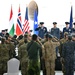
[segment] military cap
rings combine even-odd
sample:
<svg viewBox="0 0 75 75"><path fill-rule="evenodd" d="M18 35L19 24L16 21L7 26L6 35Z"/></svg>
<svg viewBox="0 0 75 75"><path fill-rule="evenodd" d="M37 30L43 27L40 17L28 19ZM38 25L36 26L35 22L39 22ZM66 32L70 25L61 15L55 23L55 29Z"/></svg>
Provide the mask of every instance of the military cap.
<svg viewBox="0 0 75 75"><path fill-rule="evenodd" d="M29 30L31 32L34 30Z"/></svg>
<svg viewBox="0 0 75 75"><path fill-rule="evenodd" d="M57 22L53 22L53 25L57 24Z"/></svg>
<svg viewBox="0 0 75 75"><path fill-rule="evenodd" d="M64 32L64 35L68 35L68 32Z"/></svg>
<svg viewBox="0 0 75 75"><path fill-rule="evenodd" d="M48 35L49 38L53 38L53 35L49 34Z"/></svg>
<svg viewBox="0 0 75 75"><path fill-rule="evenodd" d="M5 31L8 31L8 29L5 29Z"/></svg>
<svg viewBox="0 0 75 75"><path fill-rule="evenodd" d="M25 32L24 37L25 38L27 38L28 34L28 32Z"/></svg>
<svg viewBox="0 0 75 75"><path fill-rule="evenodd" d="M5 32L5 30L2 30L2 32Z"/></svg>
<svg viewBox="0 0 75 75"><path fill-rule="evenodd" d="M72 40L72 35L68 35L68 40Z"/></svg>
<svg viewBox="0 0 75 75"><path fill-rule="evenodd" d="M17 38L17 35L14 35L13 38Z"/></svg>
<svg viewBox="0 0 75 75"><path fill-rule="evenodd" d="M49 34L47 33L46 33L44 35L47 39Z"/></svg>
<svg viewBox="0 0 75 75"><path fill-rule="evenodd" d="M23 37L23 35L19 35L18 39L22 39Z"/></svg>
<svg viewBox="0 0 75 75"><path fill-rule="evenodd" d="M40 22L41 25L45 24L43 23L45 22Z"/></svg>
<svg viewBox="0 0 75 75"><path fill-rule="evenodd" d="M75 21L73 24L75 25Z"/></svg>
<svg viewBox="0 0 75 75"><path fill-rule="evenodd" d="M25 35L28 35L28 32L25 32Z"/></svg>
<svg viewBox="0 0 75 75"><path fill-rule="evenodd" d="M71 24L69 22L65 22L65 24Z"/></svg>

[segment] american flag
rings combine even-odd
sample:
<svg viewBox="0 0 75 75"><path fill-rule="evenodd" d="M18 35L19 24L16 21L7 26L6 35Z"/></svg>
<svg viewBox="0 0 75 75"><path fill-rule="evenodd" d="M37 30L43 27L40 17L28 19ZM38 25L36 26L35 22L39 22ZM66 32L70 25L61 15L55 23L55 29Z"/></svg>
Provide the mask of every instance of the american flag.
<svg viewBox="0 0 75 75"><path fill-rule="evenodd" d="M23 27L23 34L25 34L25 32L29 32L29 27L30 29L28 18L28 7L26 7L25 17Z"/></svg>
<svg viewBox="0 0 75 75"><path fill-rule="evenodd" d="M21 14L20 7L19 5L18 15L16 27L16 35L18 36L22 34L23 34L22 27Z"/></svg>

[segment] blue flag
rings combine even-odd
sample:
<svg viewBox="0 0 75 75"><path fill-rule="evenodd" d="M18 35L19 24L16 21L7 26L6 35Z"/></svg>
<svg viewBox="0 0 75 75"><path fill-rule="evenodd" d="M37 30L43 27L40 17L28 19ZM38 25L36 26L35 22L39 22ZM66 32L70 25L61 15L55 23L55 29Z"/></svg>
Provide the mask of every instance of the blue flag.
<svg viewBox="0 0 75 75"><path fill-rule="evenodd" d="M73 23L72 25L73 21L73 16L72 7L71 5L71 9L70 18L70 24L69 28L73 28L72 27Z"/></svg>
<svg viewBox="0 0 75 75"><path fill-rule="evenodd" d="M34 14L34 23L33 30L34 34L38 35L38 31L35 31L36 28L38 28L38 20L37 11L35 9Z"/></svg>

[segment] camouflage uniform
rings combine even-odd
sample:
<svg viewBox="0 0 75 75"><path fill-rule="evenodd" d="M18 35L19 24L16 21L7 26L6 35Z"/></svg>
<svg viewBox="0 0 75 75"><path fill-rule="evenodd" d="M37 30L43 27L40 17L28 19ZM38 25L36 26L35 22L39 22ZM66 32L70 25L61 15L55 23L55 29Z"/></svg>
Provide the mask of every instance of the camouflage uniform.
<svg viewBox="0 0 75 75"><path fill-rule="evenodd" d="M21 71L22 75L27 75L28 67L28 54L26 48L27 44L24 43L24 44L19 47L18 54L21 65Z"/></svg>
<svg viewBox="0 0 75 75"><path fill-rule="evenodd" d="M62 55L62 56L64 59L65 72L65 75L74 75L74 56L75 46L75 42L73 42L69 40L70 41L68 41L63 44Z"/></svg>
<svg viewBox="0 0 75 75"><path fill-rule="evenodd" d="M0 75L4 75L2 74L7 72L7 62L9 59L9 51L6 44L0 44Z"/></svg>
<svg viewBox="0 0 75 75"><path fill-rule="evenodd" d="M41 67L43 71L43 75L46 75L46 72L45 61L43 57L43 50L40 52L42 53L40 59L41 59L40 62ZM42 44L43 44L48 41L45 37L44 39L41 40Z"/></svg>
<svg viewBox="0 0 75 75"><path fill-rule="evenodd" d="M15 48L14 44L10 42L10 43L7 44L7 45L9 52L9 59L14 58L16 54L15 52Z"/></svg>
<svg viewBox="0 0 75 75"><path fill-rule="evenodd" d="M40 68L39 57L38 59L39 55L38 54L40 49L42 48L37 42L33 41L32 41L28 43L27 48L29 59L29 64L28 71L28 75L40 75Z"/></svg>
<svg viewBox="0 0 75 75"><path fill-rule="evenodd" d="M65 69L62 56L62 51L63 45L67 40L66 36L69 34L66 32L64 34L64 39L63 37L60 41L59 51L61 59L60 60L62 65L62 69L63 75L65 75Z"/></svg>
<svg viewBox="0 0 75 75"><path fill-rule="evenodd" d="M64 38L60 40L60 44L59 48L60 58L62 55L62 49L63 45L66 41L66 39ZM65 69L64 64L61 57L62 70L63 74L64 75L65 75Z"/></svg>
<svg viewBox="0 0 75 75"><path fill-rule="evenodd" d="M44 52L43 53L45 60L46 71L46 75L55 75L55 64L56 54L55 50L56 46L59 46L61 44L58 42L54 42L51 40L50 40L45 43L44 44Z"/></svg>
<svg viewBox="0 0 75 75"><path fill-rule="evenodd" d="M24 44L24 39L23 39L19 40L18 48L19 47Z"/></svg>

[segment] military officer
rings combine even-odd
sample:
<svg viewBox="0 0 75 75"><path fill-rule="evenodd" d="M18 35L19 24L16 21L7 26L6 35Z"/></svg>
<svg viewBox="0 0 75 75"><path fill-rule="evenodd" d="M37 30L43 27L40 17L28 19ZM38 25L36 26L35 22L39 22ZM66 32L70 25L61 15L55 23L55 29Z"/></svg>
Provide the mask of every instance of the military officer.
<svg viewBox="0 0 75 75"><path fill-rule="evenodd" d="M44 25L44 22L40 22L40 23L39 27L34 30L37 31L38 31L38 36L43 39L44 38L44 34L47 33L47 29Z"/></svg>
<svg viewBox="0 0 75 75"><path fill-rule="evenodd" d="M64 35L64 39L63 37L60 41L60 44L59 49L60 57L62 57L62 50L63 45L68 39L68 32L65 32ZM64 64L62 60L62 58L61 59L62 69L63 75L65 75L65 69Z"/></svg>
<svg viewBox="0 0 75 75"><path fill-rule="evenodd" d="M75 42L72 41L72 36L70 35L68 35L68 41L63 44L62 52L62 56L65 68L65 75L74 75L74 56L75 46Z"/></svg>
<svg viewBox="0 0 75 75"><path fill-rule="evenodd" d="M65 22L66 26L66 27L63 28L63 38L64 36L64 32L68 32L69 34L72 33L72 29L70 28L69 27L70 22L69 24L69 22Z"/></svg>
<svg viewBox="0 0 75 75"><path fill-rule="evenodd" d="M26 49L27 43L23 43L19 48L18 52L18 56L21 64L21 71L22 75L27 75L28 71L28 62L29 58L28 60L28 54Z"/></svg>
<svg viewBox="0 0 75 75"><path fill-rule="evenodd" d="M44 54L43 52L44 56L43 54L45 61L46 71L46 75L55 75L55 64L56 54L55 50L56 46L59 46L60 44L58 40L54 38L53 37L53 36L49 34L48 37L48 41L44 43Z"/></svg>
<svg viewBox="0 0 75 75"><path fill-rule="evenodd" d="M57 28L57 22L53 22L54 27L52 28L51 29L51 34L59 39L60 39L60 30L61 29ZM56 55L58 58L58 47L56 47Z"/></svg>
<svg viewBox="0 0 75 75"><path fill-rule="evenodd" d="M9 59L9 51L7 45L5 43L5 39L4 36L1 40L0 49L0 75L4 75L2 74L7 73L7 62Z"/></svg>
<svg viewBox="0 0 75 75"><path fill-rule="evenodd" d="M32 35L32 39L27 45L27 50L29 58L29 64L28 71L28 75L40 75L40 71L39 58L39 53L41 52L39 52L42 48L42 44L41 43L38 39L36 34L34 34Z"/></svg>
<svg viewBox="0 0 75 75"><path fill-rule="evenodd" d="M59 39L60 39L60 30L61 29L57 28L57 22L53 22L54 27L52 28L51 29L51 34Z"/></svg>
<svg viewBox="0 0 75 75"><path fill-rule="evenodd" d="M42 49L40 58L41 66L43 68L41 68L43 71L43 75L46 75L46 70L45 63L45 59L43 57L43 53L44 53ZM44 39L41 40L42 44L43 44L48 41L48 34L47 32L44 36Z"/></svg>

